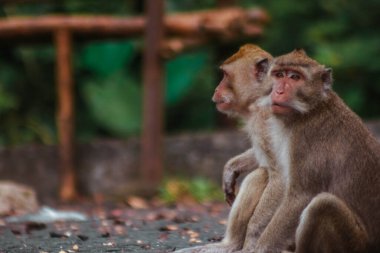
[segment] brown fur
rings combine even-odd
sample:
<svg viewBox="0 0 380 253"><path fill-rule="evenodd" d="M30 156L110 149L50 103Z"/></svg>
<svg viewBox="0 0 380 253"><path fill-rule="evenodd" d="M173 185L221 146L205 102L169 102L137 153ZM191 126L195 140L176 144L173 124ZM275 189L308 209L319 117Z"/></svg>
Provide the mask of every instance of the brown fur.
<svg viewBox="0 0 380 253"><path fill-rule="evenodd" d="M296 66L298 65L304 67L314 66L315 67L319 65L318 62L311 58L307 56L306 52L301 49L297 49L293 51L276 59L276 65L279 66L285 66L287 67L292 66Z"/></svg>
<svg viewBox="0 0 380 253"><path fill-rule="evenodd" d="M239 174L244 171L248 171L258 167L267 171L268 183L266 187L261 189L260 198L255 200L259 202L252 202L253 191L257 192L258 187L252 179L251 174L256 172L252 172L244 180L237 199L232 207L229 218L226 235L224 242L228 242L239 245L234 249L241 249L244 247L250 247L259 237L261 233L269 222L280 202L283 192L283 180L281 180L281 174L276 171L276 167L270 147L270 141L266 132L267 126L266 121L269 115L269 111L258 106L257 103L261 93L262 87L261 82L256 80L260 77L249 75L254 69L254 65L258 63L263 57L270 58L269 54L258 47L253 45L246 45L241 48L238 53L229 58L223 65L230 65L234 64L234 74L247 77L249 78L243 83L238 83L235 78L235 84L236 99L242 101L248 101L237 115L245 120L245 130L251 138L253 147L244 153L228 161L224 169L224 173L223 184L227 197L233 193L234 181ZM256 159L260 148L268 160L266 165ZM255 74L259 74L257 73L262 70L256 70ZM254 209L252 204L255 203Z"/></svg>
<svg viewBox="0 0 380 253"><path fill-rule="evenodd" d="M216 88L212 99L217 105L217 108L222 112L234 117L245 118L250 117L249 106L259 98L259 90L262 88L258 79L258 70L256 67L260 60L267 59L272 59L271 55L257 46L255 45L246 45L238 49L240 50L224 62L220 68L224 71L224 77ZM219 103L224 103L225 107L221 108L218 107Z"/></svg>
<svg viewBox="0 0 380 253"><path fill-rule="evenodd" d="M303 113L296 112L285 115L275 115L274 120L278 121L290 138L289 152L290 162L287 189L284 199L280 207L258 241L254 252L279 252L286 249L291 242L296 240L296 253L323 252L380 252L380 145L367 129L358 116L353 113L331 89L326 89L331 78L324 78L328 72L325 67L319 64L302 53L294 52L287 55L277 58L272 69L291 68L296 67L307 76L303 85L292 92L291 99L307 101L311 106L307 112ZM269 74L265 84L272 87L275 82L273 77Z"/></svg>
<svg viewBox="0 0 380 253"><path fill-rule="evenodd" d="M243 118L245 125L245 130L252 140L252 148L228 161L224 169L223 180L223 187L226 194L226 198L229 203L233 202L228 221L225 237L222 242L194 248L185 249L177 252L215 252L219 253L240 250L244 247L251 247L269 222L280 202L283 195L283 181L279 172L275 169L276 165L273 159L274 155L271 151L271 145L266 132L267 125L266 121L269 116L269 110L260 108L257 103L263 88L260 78L263 71L259 66L260 61L264 59L272 60L269 53L254 45L245 45L235 54L226 60L220 68L226 73L223 79L216 89L213 98L214 103L223 103L228 101L220 111L235 117ZM234 191L236 179L243 171L252 171L243 181L236 199ZM260 156L266 156L265 164Z"/></svg>
<svg viewBox="0 0 380 253"><path fill-rule="evenodd" d="M234 54L223 62L224 65L229 64L236 61L244 59L251 60L255 58L261 57L263 56L271 58L270 54L261 49L259 46L252 44L247 44L243 46L242 46L237 53Z"/></svg>

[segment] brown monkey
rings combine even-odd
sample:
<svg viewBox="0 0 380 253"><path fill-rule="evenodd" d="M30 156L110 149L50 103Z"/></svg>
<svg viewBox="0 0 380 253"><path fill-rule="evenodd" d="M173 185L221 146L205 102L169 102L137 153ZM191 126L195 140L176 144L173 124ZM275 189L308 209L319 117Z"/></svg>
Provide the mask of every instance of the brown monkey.
<svg viewBox="0 0 380 253"><path fill-rule="evenodd" d="M226 193L227 202L232 203L234 199L234 191L235 181L239 173L259 168L252 172L244 179L239 192L230 212L226 233L222 242L183 250L178 252L230 252L241 249L244 245L247 236L251 242L257 239L270 220L279 204L283 194L283 182L273 160L273 153L269 150L270 144L266 132L266 120L270 114L269 108L261 109L259 105L259 100L262 88L262 81L272 58L270 54L255 45L244 45L239 51L224 62L221 67L224 77L216 89L212 99L216 104L218 110L231 116L242 118L246 124L245 129L252 141L252 148L227 162L224 171L223 186ZM248 226L250 230L246 234Z"/></svg>
<svg viewBox="0 0 380 253"><path fill-rule="evenodd" d="M257 253L270 252L280 252L295 240L297 253L330 252L380 252L380 145L355 113L350 110L331 88L332 82L332 71L307 56L302 50L297 50L275 59L264 82L267 89L267 101L272 109L273 117L269 119L271 126L270 133L278 164L286 175L286 192L279 208L253 248L245 248L244 251Z"/></svg>

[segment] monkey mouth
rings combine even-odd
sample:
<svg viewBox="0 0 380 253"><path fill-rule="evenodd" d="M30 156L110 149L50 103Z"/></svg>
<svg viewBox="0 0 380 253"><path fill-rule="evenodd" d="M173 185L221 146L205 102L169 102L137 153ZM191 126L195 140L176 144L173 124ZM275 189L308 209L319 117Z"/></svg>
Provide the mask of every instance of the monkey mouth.
<svg viewBox="0 0 380 253"><path fill-rule="evenodd" d="M288 103L274 102L273 101L272 106L283 107L288 107L289 109L290 105Z"/></svg>
<svg viewBox="0 0 380 253"><path fill-rule="evenodd" d="M232 104L223 100L218 100L220 101L214 101L215 104L218 111L223 112L230 110L231 105Z"/></svg>
<svg viewBox="0 0 380 253"><path fill-rule="evenodd" d="M225 104L229 104L229 102L223 99L212 99L212 100L216 105Z"/></svg>
<svg viewBox="0 0 380 253"><path fill-rule="evenodd" d="M219 109L219 108L223 109L224 107L228 107L229 105L230 104L223 101L217 101L219 102L215 102L217 108Z"/></svg>
<svg viewBox="0 0 380 253"><path fill-rule="evenodd" d="M290 112L292 109L292 108L288 103L274 102L273 102L271 106L272 110L273 113L278 114L282 114Z"/></svg>

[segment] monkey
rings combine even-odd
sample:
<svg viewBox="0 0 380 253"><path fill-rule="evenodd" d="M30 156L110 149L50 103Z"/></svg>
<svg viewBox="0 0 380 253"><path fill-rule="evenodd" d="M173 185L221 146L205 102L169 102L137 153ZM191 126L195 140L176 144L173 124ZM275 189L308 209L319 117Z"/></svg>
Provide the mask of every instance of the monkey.
<svg viewBox="0 0 380 253"><path fill-rule="evenodd" d="M181 250L176 252L232 252L243 248L248 237L250 242L258 238L262 231L269 222L279 204L283 194L283 181L280 174L276 169L266 132L266 120L269 115L269 109L261 109L257 103L262 87L262 81L272 58L270 54L255 45L248 44L241 47L239 51L225 61L220 68L223 72L223 79L215 90L212 100L219 111L233 117L242 118L245 123L245 130L251 139L252 147L243 153L229 160L224 168L223 177L223 186L227 202L232 205L228 220L225 236L223 242ZM251 171L243 181L236 199L234 194L235 182L240 173L246 171Z"/></svg>
<svg viewBox="0 0 380 253"><path fill-rule="evenodd" d="M288 245L295 242L295 253L301 253L380 252L380 144L367 128L362 121L343 101L332 89L332 70L312 59L302 50L295 50L287 54L274 59L263 81L263 89L264 95L261 102L271 109L269 135L276 158L277 164L283 172L286 186L285 195L279 207L259 238L252 248L244 248L243 252L265 253L270 252L281 252L287 249Z"/></svg>

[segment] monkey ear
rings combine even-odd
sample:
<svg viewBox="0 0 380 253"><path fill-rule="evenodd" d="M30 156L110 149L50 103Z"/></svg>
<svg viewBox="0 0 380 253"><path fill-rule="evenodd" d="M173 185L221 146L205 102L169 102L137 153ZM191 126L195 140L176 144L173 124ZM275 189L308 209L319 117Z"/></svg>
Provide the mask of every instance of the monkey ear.
<svg viewBox="0 0 380 253"><path fill-rule="evenodd" d="M255 66L255 71L256 79L259 81L263 81L264 78L269 68L269 62L268 58L265 58L258 61Z"/></svg>
<svg viewBox="0 0 380 253"><path fill-rule="evenodd" d="M330 90L332 86L333 81L332 70L331 68L325 68L322 73L321 79L322 79L324 91Z"/></svg>

